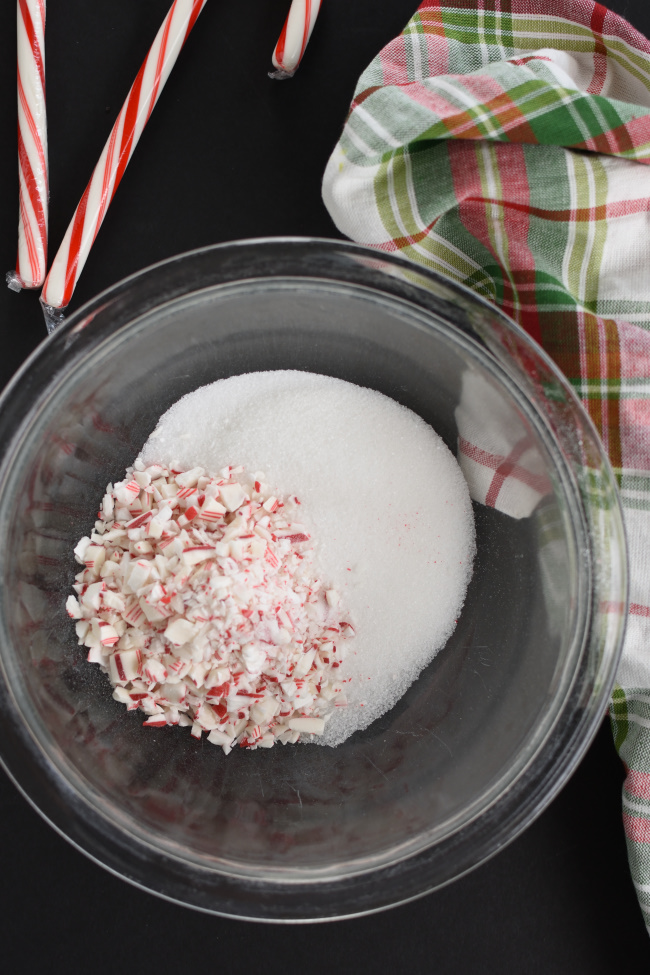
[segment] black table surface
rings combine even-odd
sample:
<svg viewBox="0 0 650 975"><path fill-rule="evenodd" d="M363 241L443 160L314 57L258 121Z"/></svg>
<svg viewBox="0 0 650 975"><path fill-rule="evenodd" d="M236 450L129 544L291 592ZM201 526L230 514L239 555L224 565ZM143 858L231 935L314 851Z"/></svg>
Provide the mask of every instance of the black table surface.
<svg viewBox="0 0 650 975"><path fill-rule="evenodd" d="M159 973L211 968L237 975L302 971L312 973L526 973L596 975L632 961L648 971L650 948L627 865L620 801L623 773L606 719L576 772L555 800L528 830L491 860L444 889L380 915L329 924L286 927L237 922L194 912L133 888L95 865L53 832L0 771L0 939L5 972L144 970ZM128 274L173 254L216 242L269 235L339 236L321 200L320 183L325 164L341 130L358 75L379 49L403 28L418 0L326 0L304 61L294 80L278 83L267 79L270 57L290 0L212 0L206 6L172 74L131 161L78 284L70 311ZM169 6L168 0L62 0L49 4L46 43L51 184L50 237L53 252L60 241L132 81ZM14 267L17 217L14 0L3 0L0 33L0 270ZM37 293L14 294L0 287L0 384L4 384L45 334ZM610 5L646 34L650 33L650 7L645 0L616 0Z"/></svg>

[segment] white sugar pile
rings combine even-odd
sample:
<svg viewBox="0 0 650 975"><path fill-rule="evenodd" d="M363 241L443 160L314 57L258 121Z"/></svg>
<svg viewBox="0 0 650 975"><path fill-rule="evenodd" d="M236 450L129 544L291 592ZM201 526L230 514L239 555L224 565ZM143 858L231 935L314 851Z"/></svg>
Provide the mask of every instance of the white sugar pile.
<svg viewBox="0 0 650 975"><path fill-rule="evenodd" d="M200 388L176 402L162 418L140 454L145 464L162 463L183 471L199 466L214 470L243 464L249 472L264 471L266 482L282 496L297 495L301 502L300 519L310 530L317 546L316 569L322 581L339 592L357 631L341 671L347 679L348 707L336 709L319 744L337 745L391 708L451 635L466 595L475 548L473 513L466 482L453 455L433 430L416 414L380 393L326 376L294 371L274 371L240 375Z"/></svg>

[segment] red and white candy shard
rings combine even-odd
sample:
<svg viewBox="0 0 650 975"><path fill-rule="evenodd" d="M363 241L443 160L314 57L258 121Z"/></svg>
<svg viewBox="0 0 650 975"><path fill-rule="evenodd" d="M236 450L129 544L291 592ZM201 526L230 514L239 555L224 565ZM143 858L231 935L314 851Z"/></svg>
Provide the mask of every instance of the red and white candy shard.
<svg viewBox="0 0 650 975"><path fill-rule="evenodd" d="M45 0L17 0L17 60L19 189L19 234L16 272L7 275L7 283L12 290L42 286L46 272L48 220L48 166L45 81L44 42L46 10Z"/></svg>
<svg viewBox="0 0 650 975"><path fill-rule="evenodd" d="M339 594L313 575L311 536L305 526L290 519L300 502L294 496L285 502L271 493L259 472L250 479L241 468L224 468L218 475L198 468L182 472L157 465L146 467L139 459L120 483L108 485L92 535L81 539L73 551L82 568L65 607L75 623L79 643L88 647L88 661L99 664L115 687L113 697L131 710L141 709L146 727L189 726L198 739L203 733L228 754L236 744L251 749L298 741L301 736L321 735L334 708L346 705L344 682L339 675L347 640L354 636L354 628L342 610Z"/></svg>
<svg viewBox="0 0 650 975"><path fill-rule="evenodd" d="M79 275L84 266L93 243L129 161L181 50L207 0L174 0L127 97L47 276L41 298L49 331L57 322L56 310L64 308L70 301Z"/></svg>
<svg viewBox="0 0 650 975"><path fill-rule="evenodd" d="M321 0L293 0L290 10L272 57L273 63L277 71L270 75L277 79L292 77L301 61L315 24L321 5Z"/></svg>

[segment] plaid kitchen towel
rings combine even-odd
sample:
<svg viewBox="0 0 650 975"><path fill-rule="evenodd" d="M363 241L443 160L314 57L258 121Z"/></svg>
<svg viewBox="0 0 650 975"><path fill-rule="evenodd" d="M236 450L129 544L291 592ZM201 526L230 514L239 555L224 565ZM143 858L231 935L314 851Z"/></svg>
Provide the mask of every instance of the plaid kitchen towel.
<svg viewBox="0 0 650 975"><path fill-rule="evenodd" d="M404 254L469 286L501 307L547 350L577 390L607 449L621 490L631 561L631 603L624 654L610 709L616 744L627 770L623 796L623 814L632 874L646 922L650 926L650 43L624 20L592 0L425 0L402 34L379 54L361 77L342 136L328 164L323 183L324 200L338 228L356 241ZM461 442L461 455L475 498L491 504L489 462L469 456ZM528 515L539 499L539 494L514 491L519 517ZM498 466L512 444L494 444L487 453ZM517 463L532 485L536 471L526 469L524 448Z"/></svg>

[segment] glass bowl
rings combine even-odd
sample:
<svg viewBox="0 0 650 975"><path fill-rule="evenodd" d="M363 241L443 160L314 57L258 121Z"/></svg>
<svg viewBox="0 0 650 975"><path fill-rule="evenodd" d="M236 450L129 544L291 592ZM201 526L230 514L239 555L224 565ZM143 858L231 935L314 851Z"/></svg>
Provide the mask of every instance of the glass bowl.
<svg viewBox="0 0 650 975"><path fill-rule="evenodd" d="M626 547L615 480L596 433L567 382L540 349L511 320L469 291L403 260L342 242L305 239L243 241L199 250L152 267L111 288L71 317L39 347L7 388L0 402L0 749L3 765L18 787L53 827L98 863L136 885L185 905L227 916L270 921L307 921L360 915L406 901L451 881L499 850L543 810L580 760L604 715L623 638L626 603ZM272 368L323 373L377 389L420 414L456 453L460 397L468 380L487 390L472 420L483 431L524 430L547 488L533 511L520 518L476 503L477 555L466 602L452 638L392 710L336 748L298 745L231 753L192 738L186 729L142 729L142 715L114 702L107 678L87 662L63 607L75 572L73 545L92 527L105 484L121 477L163 412L184 393L223 377Z"/></svg>

